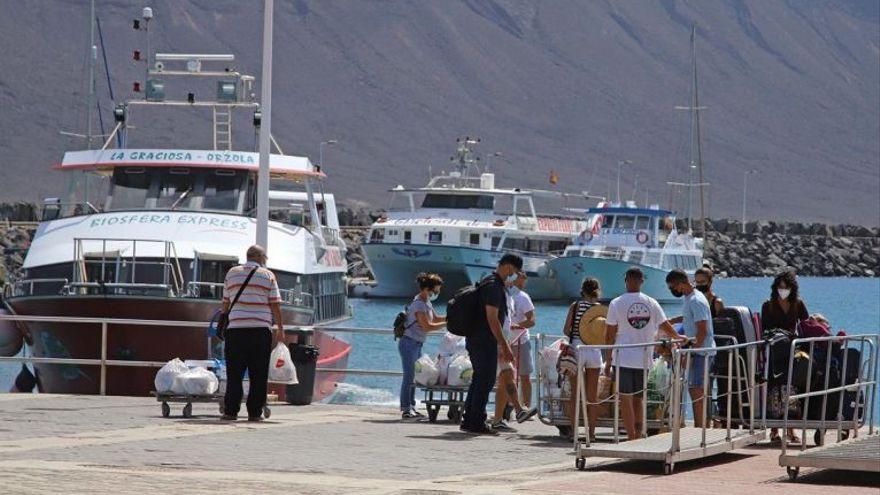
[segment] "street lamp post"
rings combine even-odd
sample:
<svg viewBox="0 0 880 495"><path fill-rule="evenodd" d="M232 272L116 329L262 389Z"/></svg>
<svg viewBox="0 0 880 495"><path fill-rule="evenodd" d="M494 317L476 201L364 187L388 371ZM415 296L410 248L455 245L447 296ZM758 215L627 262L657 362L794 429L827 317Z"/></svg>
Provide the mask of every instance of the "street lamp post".
<svg viewBox="0 0 880 495"><path fill-rule="evenodd" d="M742 208L742 234L746 234L746 211L747 189L747 180L748 176L752 174L757 172L757 170L754 169L750 170L744 171L743 180L743 185Z"/></svg>
<svg viewBox="0 0 880 495"><path fill-rule="evenodd" d="M320 142L319 147L319 168L323 171L323 149L325 145L333 145L339 142L335 139L332 139Z"/></svg>
<svg viewBox="0 0 880 495"><path fill-rule="evenodd" d="M621 192L620 188L621 170L624 164L630 165L634 163L629 160L618 160L617 179L617 203L621 205Z"/></svg>

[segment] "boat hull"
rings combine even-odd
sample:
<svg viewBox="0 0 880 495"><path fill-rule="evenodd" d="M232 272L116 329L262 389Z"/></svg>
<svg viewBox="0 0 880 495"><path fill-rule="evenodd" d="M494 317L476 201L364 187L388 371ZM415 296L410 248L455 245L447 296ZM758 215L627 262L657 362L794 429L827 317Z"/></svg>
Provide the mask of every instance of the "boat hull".
<svg viewBox="0 0 880 495"><path fill-rule="evenodd" d="M593 277L599 280L603 300L610 300L626 292L624 280L626 271L633 266L637 266L643 271L645 279L642 289L643 293L663 303L671 303L677 300L671 296L665 282L667 271L650 266L630 263L618 260L575 256L576 257L561 257L551 260L548 264L555 275L566 298L573 299L579 297L582 283L585 277Z"/></svg>
<svg viewBox="0 0 880 495"><path fill-rule="evenodd" d="M155 297L109 296L40 296L12 298L9 302L18 315L208 322L219 307L217 300L175 299ZM177 357L184 359L209 359L213 353L210 347L218 342L209 343L205 329L192 327L133 325L109 325L107 335L107 359L164 362ZM32 350L34 357L101 359L101 324L43 322L26 322L27 329L33 342ZM39 380L41 393L96 394L100 392L100 367L40 363L34 365ZM348 357L348 344L325 332L316 332L314 342L322 353L335 358L318 365L342 370L338 373L318 374L315 385L315 400L319 400L334 392L336 381L343 379ZM154 388L155 368L108 366L106 377L106 395L147 396ZM284 308L283 312L286 325L311 325L311 311ZM269 390L284 398L284 386L272 386Z"/></svg>
<svg viewBox="0 0 880 495"><path fill-rule="evenodd" d="M376 281L376 285L356 287L351 294L359 297L410 298L417 292L416 277L421 272L437 273L444 281L444 297L451 296L453 292L464 286L472 284L493 272L504 252L456 246L378 243L366 243L361 246ZM534 300L549 300L565 298L565 294L546 264L548 258L524 255L524 269L529 277L527 290Z"/></svg>

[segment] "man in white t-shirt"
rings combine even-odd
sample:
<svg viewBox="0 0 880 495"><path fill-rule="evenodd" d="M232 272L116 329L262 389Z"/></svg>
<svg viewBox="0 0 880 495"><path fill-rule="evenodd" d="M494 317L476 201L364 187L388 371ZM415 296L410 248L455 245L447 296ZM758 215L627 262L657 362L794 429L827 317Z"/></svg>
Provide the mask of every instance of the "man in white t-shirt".
<svg viewBox="0 0 880 495"><path fill-rule="evenodd" d="M529 294L524 291L527 279L526 274L521 272L520 275L509 289L513 303L512 332L515 339L511 344L514 354L518 374L520 378L520 394L523 407L528 408L531 402L532 392L530 377L534 369L534 364L529 329L536 325L535 307Z"/></svg>
<svg viewBox="0 0 880 495"><path fill-rule="evenodd" d="M636 267L631 267L625 274L626 292L611 301L606 322L606 343L615 345L636 344L646 344L655 342L660 330L676 342L681 339L667 319L659 303L652 298L640 292L644 279L642 271ZM636 417L642 410L642 392L645 386L644 374L652 365L653 346L620 349L615 355L610 351L606 351L605 362L605 374L612 377L612 364L619 373L619 391L621 395L621 411L629 440L640 438L644 418Z"/></svg>

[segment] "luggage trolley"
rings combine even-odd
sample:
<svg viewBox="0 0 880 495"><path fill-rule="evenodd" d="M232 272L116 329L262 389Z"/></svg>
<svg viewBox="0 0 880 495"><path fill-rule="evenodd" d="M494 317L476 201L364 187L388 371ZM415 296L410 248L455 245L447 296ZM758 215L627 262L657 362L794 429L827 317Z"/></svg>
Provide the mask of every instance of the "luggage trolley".
<svg viewBox="0 0 880 495"><path fill-rule="evenodd" d="M444 406L448 407L447 418L454 423L460 423L464 409L465 399L465 395L468 390L468 386L454 386L442 385L428 386L416 385L424 391L424 398L422 402L425 404L428 414L428 419L430 423L436 423L440 408Z"/></svg>
<svg viewBox="0 0 880 495"><path fill-rule="evenodd" d="M858 335L850 336L794 339L789 360L789 374L787 380L787 390L791 390L795 357L799 344L809 343L811 351L816 344L824 344L828 353L837 343L842 353L842 374L840 383L835 384L828 381L830 360L826 360L826 378L823 389L813 390L808 386L804 393L786 395L786 405L792 400L804 402L804 410L809 413L809 399L821 397L821 418L825 418L826 409L830 402L836 402L836 420L819 420L819 427L823 430L830 423L838 429L837 442L806 450L806 432L816 421L790 418L787 407L783 419L783 428L798 428L802 430L800 450L788 450L787 439L783 439L779 463L785 469L792 482L798 478L800 467L808 467L875 472L880 472L880 435L874 428L874 406L877 390L877 349L878 335ZM851 354L859 359L856 379L851 384L847 378L849 359ZM866 435L859 436L860 420L868 417L868 430ZM860 352L857 356L849 350L855 348L854 344L858 344ZM866 346L869 352L867 359L861 360ZM843 433L852 427L852 439ZM852 411L843 411L846 404L852 407ZM832 413L835 405L831 403Z"/></svg>
<svg viewBox="0 0 880 495"><path fill-rule="evenodd" d="M572 437L572 422L565 413L564 402L571 401L577 405L577 399L571 395L576 391L577 385L568 380L566 382L569 386L568 390L563 387L558 395L545 392L544 384L550 378L545 375L543 367L537 366L537 384L536 388L539 407L539 420L543 423L558 428L561 436ZM655 390L650 389L648 371L646 369L643 379L646 386L643 392L643 408L646 414L648 409L660 411L660 417L647 419L644 423L646 435L652 431L661 431L669 428L668 414L671 396L668 385ZM616 442L622 424L622 420L618 408L613 406L611 413L598 417L595 427L611 428ZM538 334L535 350L535 361L538 362L538 348L545 348L546 338L558 339L563 337ZM610 396L600 401L597 405L608 404L616 396L619 384L615 380ZM653 348L657 346L669 345L668 341L635 345L635 347ZM593 346L579 345L578 348L610 349L615 346ZM651 397L659 393L663 398L658 400ZM578 418L576 407L572 406L573 411Z"/></svg>
<svg viewBox="0 0 880 495"><path fill-rule="evenodd" d="M837 429L839 440L847 438L865 425L873 413L873 401L876 396L876 384L873 375L878 354L877 335L852 335L792 339L789 351L785 386L784 413L782 418L767 418L767 387L763 389L762 428L769 428L798 428L802 430L801 444L806 442L806 430L814 430L813 440L816 446L823 446L825 433L829 429ZM867 384L863 389L842 389L836 394L820 393L829 389L858 383ZM796 358L799 354L808 358L805 373L801 365L799 374ZM764 376L768 382L770 370L770 356L768 350ZM796 419L791 417L792 404L799 409ZM821 383L816 383L813 377L817 374L822 376ZM822 395L821 404L809 398ZM805 375L805 380L794 381L796 376ZM839 377L832 381L833 376Z"/></svg>
<svg viewBox="0 0 880 495"><path fill-rule="evenodd" d="M586 469L586 457L597 457L663 461L665 474L672 474L675 463L719 454L755 443L763 438L765 432L754 428L753 411L750 407L749 429L733 429L731 425L732 399L734 391L727 391L724 395L727 405L727 423L724 429L707 429L708 407L703 407L702 428L682 426L683 392L687 385L687 373L694 359L708 359L701 349L673 349L673 377L671 389L671 405L669 412L670 432L650 437L609 445L591 444L587 434L584 441L576 440L576 467L581 470ZM733 383L734 374L733 358L743 351L750 354L746 393L752 398L757 392L754 369L758 348L767 344L761 341L716 347L715 351L726 351L727 365L727 383ZM577 401L576 418L587 413L585 391L581 382L577 389ZM703 391L708 403L713 397L709 385L709 367L704 365ZM580 366L578 374L583 374ZM738 394L744 391L736 390Z"/></svg>

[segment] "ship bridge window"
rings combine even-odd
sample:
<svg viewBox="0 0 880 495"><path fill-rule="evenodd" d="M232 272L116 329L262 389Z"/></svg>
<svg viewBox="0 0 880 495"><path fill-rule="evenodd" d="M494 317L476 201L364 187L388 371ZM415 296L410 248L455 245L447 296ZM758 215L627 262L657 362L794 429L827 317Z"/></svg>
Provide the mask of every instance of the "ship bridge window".
<svg viewBox="0 0 880 495"><path fill-rule="evenodd" d="M385 229L381 228L376 228L371 231L370 238L370 242L376 243L380 243L384 242Z"/></svg>
<svg viewBox="0 0 880 495"><path fill-rule="evenodd" d="M488 195L480 195L426 194L422 204L422 208L437 208L460 209L479 209L490 210L493 208L494 198Z"/></svg>
<svg viewBox="0 0 880 495"><path fill-rule="evenodd" d="M608 229L612 228L614 222L615 216L611 215L605 215L607 216L603 216L601 228L608 228Z"/></svg>
<svg viewBox="0 0 880 495"><path fill-rule="evenodd" d="M195 184L195 176L190 174L189 169L183 168L174 168L166 170L161 176L159 185L158 196L156 203L156 208L181 209L190 209L193 204Z"/></svg>
<svg viewBox="0 0 880 495"><path fill-rule="evenodd" d="M650 217L646 216L637 216L635 224L635 229L640 230L648 230L650 226Z"/></svg>
<svg viewBox="0 0 880 495"><path fill-rule="evenodd" d="M143 167L118 167L114 170L112 182L111 197L108 203L108 210L121 210L144 209L146 205L146 200L150 186L151 176Z"/></svg>
<svg viewBox="0 0 880 495"><path fill-rule="evenodd" d="M215 210L234 211L238 210L240 185L243 177L243 173L229 170L216 170L206 174L205 178L203 207L208 210Z"/></svg>
<svg viewBox="0 0 880 495"><path fill-rule="evenodd" d="M617 222L615 228L623 230L630 230L634 228L635 219L633 216L625 215L621 215L617 217Z"/></svg>

